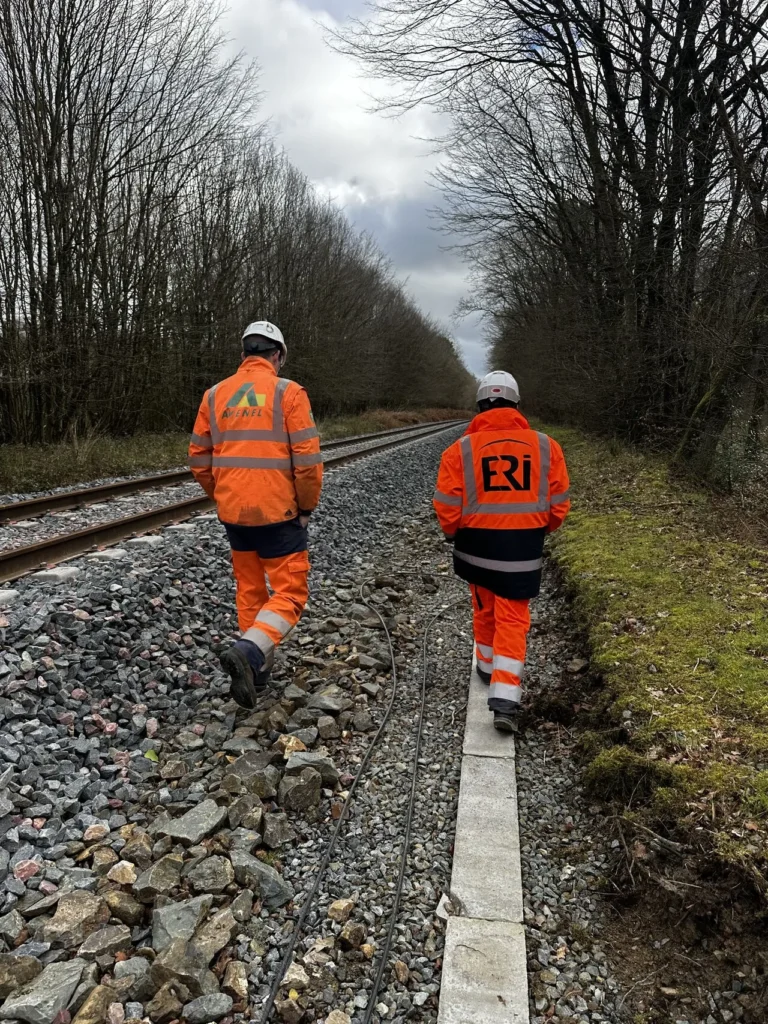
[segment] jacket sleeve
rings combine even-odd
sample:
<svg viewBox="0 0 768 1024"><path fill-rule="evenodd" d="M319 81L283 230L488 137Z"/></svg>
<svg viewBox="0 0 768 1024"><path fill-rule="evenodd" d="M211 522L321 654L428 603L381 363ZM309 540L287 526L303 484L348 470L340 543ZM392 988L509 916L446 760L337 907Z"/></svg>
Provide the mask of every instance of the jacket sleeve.
<svg viewBox="0 0 768 1024"><path fill-rule="evenodd" d="M212 468L213 444L210 427L209 414L208 391L206 391L200 405L190 440L188 451L188 464L196 480L210 498L214 499L214 490L215 484Z"/></svg>
<svg viewBox="0 0 768 1024"><path fill-rule="evenodd" d="M291 388L286 398L285 422L289 437L293 470L294 483L300 512L306 514L311 513L316 507L320 498L323 475L323 468L319 437L307 393L304 389L297 385Z"/></svg>
<svg viewBox="0 0 768 1024"><path fill-rule="evenodd" d="M433 504L443 533L450 538L454 536L460 525L464 501L463 486L463 477L459 449L457 444L453 444L443 454L438 474L436 489L433 498Z"/></svg>
<svg viewBox="0 0 768 1024"><path fill-rule="evenodd" d="M561 526L570 509L568 473L563 453L559 444L550 437L551 460L549 478L550 500L550 518L548 532L553 532Z"/></svg>

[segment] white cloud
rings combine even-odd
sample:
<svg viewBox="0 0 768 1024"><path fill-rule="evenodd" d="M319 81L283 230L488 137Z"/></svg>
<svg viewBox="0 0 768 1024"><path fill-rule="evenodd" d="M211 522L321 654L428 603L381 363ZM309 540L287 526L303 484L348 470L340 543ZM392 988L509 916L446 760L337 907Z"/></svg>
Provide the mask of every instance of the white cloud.
<svg viewBox="0 0 768 1024"><path fill-rule="evenodd" d="M364 77L355 61L330 49L325 40L325 31L339 26L344 15L361 13L355 0L233 0L226 27L236 47L257 60L261 70L260 84L265 95L259 113L270 118L272 129L291 160L322 193L336 199L354 223L371 231L402 275L409 277L409 289L423 310L449 331L452 311L467 291L466 269L455 257L440 251L442 237L431 229L425 212L437 199L427 182L439 159L426 139L441 133L438 115L423 106L396 119L371 112L372 96L386 96L388 86ZM476 372L483 368L477 323L469 319L461 324L460 340L468 365Z"/></svg>

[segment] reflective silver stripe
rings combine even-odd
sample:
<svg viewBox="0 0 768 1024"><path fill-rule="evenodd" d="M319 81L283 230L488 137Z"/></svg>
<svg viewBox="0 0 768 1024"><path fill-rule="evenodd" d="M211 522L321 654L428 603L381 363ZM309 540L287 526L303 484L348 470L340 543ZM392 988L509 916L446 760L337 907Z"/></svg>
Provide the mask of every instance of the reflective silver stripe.
<svg viewBox="0 0 768 1024"><path fill-rule="evenodd" d="M286 636L293 627L285 618L270 610L264 607L256 616L256 623L261 622L278 630L282 636Z"/></svg>
<svg viewBox="0 0 768 1024"><path fill-rule="evenodd" d="M483 655L485 659L492 659L493 655L493 647L485 645L476 642L476 649L478 653Z"/></svg>
<svg viewBox="0 0 768 1024"><path fill-rule="evenodd" d="M296 443L319 437L319 435L316 427L310 427L289 433L289 440L292 445Z"/></svg>
<svg viewBox="0 0 768 1024"><path fill-rule="evenodd" d="M512 703L521 703L522 695L522 689L521 685L493 682L490 685L488 693L488 699L499 699L508 701Z"/></svg>
<svg viewBox="0 0 768 1024"><path fill-rule="evenodd" d="M307 454L293 454L292 459L294 466L302 467L316 465L323 462L323 458L322 453L318 452L319 453Z"/></svg>
<svg viewBox="0 0 768 1024"><path fill-rule="evenodd" d="M287 440L288 436L287 432L282 404L283 395L291 381L285 378L278 378L273 400L273 410L272 427L275 432L281 432L281 439Z"/></svg>
<svg viewBox="0 0 768 1024"><path fill-rule="evenodd" d="M280 441L287 442L287 435L282 431L269 428L260 429L256 428L248 429L232 429L221 431L219 436L221 441Z"/></svg>
<svg viewBox="0 0 768 1024"><path fill-rule="evenodd" d="M496 670L509 672L522 678L524 670L524 662L501 655L494 655L493 662L493 669Z"/></svg>
<svg viewBox="0 0 768 1024"><path fill-rule="evenodd" d="M460 496L456 495L447 495L436 489L433 496L433 500L446 505L453 506L462 506L462 500Z"/></svg>
<svg viewBox="0 0 768 1024"><path fill-rule="evenodd" d="M561 503L566 501L570 499L569 489L565 492L558 494L553 494L550 499L550 504L552 505Z"/></svg>
<svg viewBox="0 0 768 1024"><path fill-rule="evenodd" d="M188 465L191 467L212 467L212 454L202 454L200 455L190 456L188 459Z"/></svg>
<svg viewBox="0 0 768 1024"><path fill-rule="evenodd" d="M540 470L538 511L548 511L549 507L548 492L549 494L549 475L551 455L550 442L549 436L541 432L537 432L539 442L540 460Z"/></svg>
<svg viewBox="0 0 768 1024"><path fill-rule="evenodd" d="M208 449L213 448L213 442L211 436L205 436L192 433L190 440L190 444L194 444L200 447Z"/></svg>
<svg viewBox="0 0 768 1024"><path fill-rule="evenodd" d="M529 503L482 503L471 506L464 506L462 510L464 515L473 514L502 514L506 515L527 514L534 514L548 511L548 505L543 509L536 503L527 502Z"/></svg>
<svg viewBox="0 0 768 1024"><path fill-rule="evenodd" d="M211 464L215 467L291 470L291 458L268 457L227 456L214 456Z"/></svg>
<svg viewBox="0 0 768 1024"><path fill-rule="evenodd" d="M460 448L463 468L466 508L462 511L471 513L474 512L477 505L477 494L472 455L471 439L467 436L461 437Z"/></svg>
<svg viewBox="0 0 768 1024"><path fill-rule="evenodd" d="M454 548L455 557L470 564L483 568L504 572L517 572L521 573L535 571L542 567L543 562L542 558L530 560L516 561L508 561L484 558L467 554Z"/></svg>
<svg viewBox="0 0 768 1024"><path fill-rule="evenodd" d="M258 646L266 657L274 650L275 646L274 642L263 632L254 626L243 633L243 639L249 640Z"/></svg>
<svg viewBox="0 0 768 1024"><path fill-rule="evenodd" d="M209 415L209 422L213 446L219 442L220 437L215 408L215 393L218 385L215 385L209 389L208 395Z"/></svg>

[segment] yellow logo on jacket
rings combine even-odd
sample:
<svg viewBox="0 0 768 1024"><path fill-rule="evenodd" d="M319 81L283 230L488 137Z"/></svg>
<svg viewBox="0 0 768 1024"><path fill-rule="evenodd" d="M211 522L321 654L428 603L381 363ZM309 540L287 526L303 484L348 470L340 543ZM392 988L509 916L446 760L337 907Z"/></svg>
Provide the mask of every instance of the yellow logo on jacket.
<svg viewBox="0 0 768 1024"><path fill-rule="evenodd" d="M266 403L266 395L255 392L253 383L246 383L241 386L230 399L227 403L226 408L230 409L234 408L247 409L245 408L264 407Z"/></svg>

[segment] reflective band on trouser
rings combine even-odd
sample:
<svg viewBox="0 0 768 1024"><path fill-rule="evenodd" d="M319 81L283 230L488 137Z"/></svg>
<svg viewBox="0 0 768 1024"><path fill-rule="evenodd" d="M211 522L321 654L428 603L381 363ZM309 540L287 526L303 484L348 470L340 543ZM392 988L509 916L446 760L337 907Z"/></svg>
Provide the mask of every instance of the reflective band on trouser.
<svg viewBox="0 0 768 1024"><path fill-rule="evenodd" d="M255 627L251 627L243 634L243 638L252 642L258 647L266 657L274 650L275 644L271 638L261 630Z"/></svg>
<svg viewBox="0 0 768 1024"><path fill-rule="evenodd" d="M269 457L227 456L213 456L212 463L213 467L228 468L266 469L291 470L291 458Z"/></svg>
<svg viewBox="0 0 768 1024"><path fill-rule="evenodd" d="M323 459L322 453L319 452L311 454L294 454L292 457L293 466L303 467L315 465L322 463Z"/></svg>
<svg viewBox="0 0 768 1024"><path fill-rule="evenodd" d="M454 549L454 554L456 558L481 568L504 572L530 572L540 569L543 564L543 558L518 561L509 561L484 558L476 556Z"/></svg>
<svg viewBox="0 0 768 1024"><path fill-rule="evenodd" d="M462 500L460 496L456 495L447 495L436 489L433 496L433 500L449 506L461 506Z"/></svg>
<svg viewBox="0 0 768 1024"><path fill-rule="evenodd" d="M522 686L518 683L504 683L492 681L489 689L488 700L502 700L518 704L521 703L522 695Z"/></svg>
<svg viewBox="0 0 768 1024"><path fill-rule="evenodd" d="M278 614L266 608L260 611L256 617L256 623L263 623L278 630L283 637L287 635L293 627L293 624Z"/></svg>
<svg viewBox="0 0 768 1024"><path fill-rule="evenodd" d="M521 680L524 670L524 664L522 661L501 655L494 655L493 662L494 673L498 671L512 674Z"/></svg>
<svg viewBox="0 0 768 1024"><path fill-rule="evenodd" d="M319 436L317 429L314 427L310 427L289 433L289 440L292 445L306 440L310 440Z"/></svg>
<svg viewBox="0 0 768 1024"><path fill-rule="evenodd" d="M188 465L191 467L212 467L213 458L211 454L202 454L200 455L190 456L188 459Z"/></svg>
<svg viewBox="0 0 768 1024"><path fill-rule="evenodd" d="M476 642L476 660L484 666L492 667L493 659L493 651L492 647Z"/></svg>

